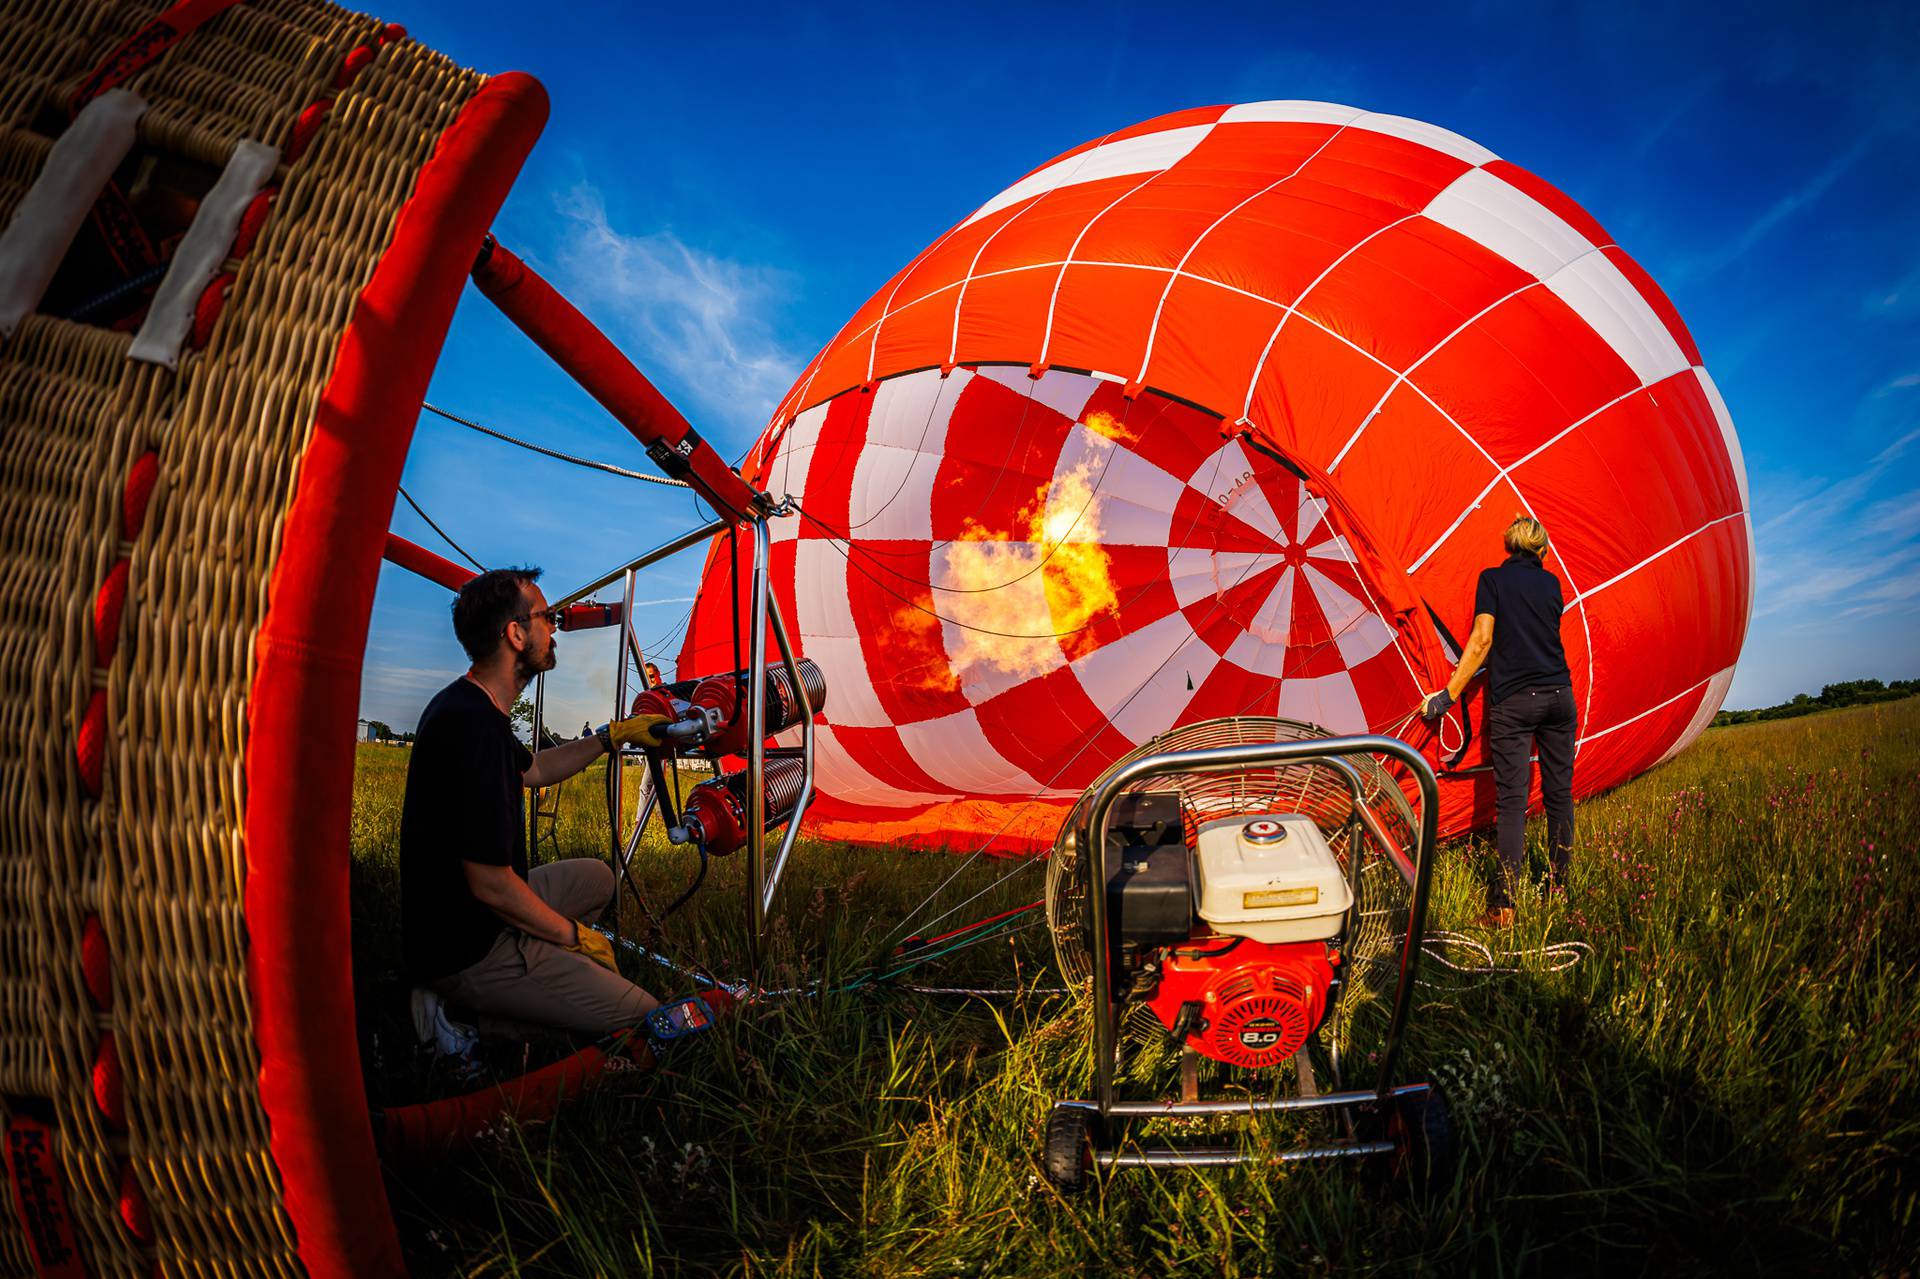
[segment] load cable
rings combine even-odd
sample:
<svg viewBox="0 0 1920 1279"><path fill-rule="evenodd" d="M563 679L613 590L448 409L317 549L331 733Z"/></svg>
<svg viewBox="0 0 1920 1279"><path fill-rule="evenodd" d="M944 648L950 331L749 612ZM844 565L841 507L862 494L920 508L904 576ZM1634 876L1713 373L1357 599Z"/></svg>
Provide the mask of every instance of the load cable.
<svg viewBox="0 0 1920 1279"><path fill-rule="evenodd" d="M981 858L1000 836L1011 827L1019 811L1039 798L1065 770L1073 765L1099 737L1094 727L1083 731L1079 745L1043 783L1042 790L1029 797L1009 815L1002 824L970 853L939 885L908 912L888 933L880 953L885 953L921 913L925 911L970 867ZM1176 645L1158 665L1142 679L1114 713L1123 710L1149 686L1181 650L1182 645ZM984 887L936 916L929 926L951 917L954 913L990 890ZM1014 871L1013 876L1042 863L1044 859L1034 856ZM1224 459L1224 450L1216 457L1214 473L1207 485L1210 491ZM1217 598L1204 619L1209 622L1222 605L1222 599ZM1199 520L1198 512L1191 518L1183 539L1191 535ZM1253 561L1249 562L1233 585L1238 585L1251 570ZM795 502L804 518L808 514ZM916 608L920 607L917 601L909 601Z"/></svg>
<svg viewBox="0 0 1920 1279"><path fill-rule="evenodd" d="M402 486L397 486L400 495L414 511L435 533L479 572L483 573L487 571L484 565L455 541L430 517Z"/></svg>
<svg viewBox="0 0 1920 1279"><path fill-rule="evenodd" d="M653 963L718 988L744 999L755 999L849 993L877 988L937 958L941 958L995 938L1012 936L1035 927L1039 921L1021 919L1039 908L1042 903L1038 902L990 917L946 935L948 943L894 957L896 962L883 971L869 971L835 987L818 980L799 987L754 991L748 981L724 981L702 965L691 966L675 962L671 957L629 937L614 939L624 948ZM1020 994L1000 989L900 986L916 993L976 996ZM1043 994L1067 993L1065 988L1034 991Z"/></svg>
<svg viewBox="0 0 1920 1279"><path fill-rule="evenodd" d="M640 472L612 464L576 456L518 438L441 408L424 401L421 408L442 418L517 447L557 460L581 467L664 486L689 488L686 482L668 477Z"/></svg>
<svg viewBox="0 0 1920 1279"><path fill-rule="evenodd" d="M1013 823L1019 809L1015 809L1001 826L965 858L933 891L902 918L888 935L887 946L894 944L894 940L914 919L931 906L962 873L982 856ZM1020 807L1037 799L1098 740L1097 730L1090 728L1082 733L1080 744L1043 783L1042 791L1030 796ZM1143 677L1136 687L1113 712L1115 716L1146 690L1182 649L1183 644L1176 644L1162 661ZM934 918L929 926L951 917L955 912L990 890L982 888ZM1209 623L1224 605L1224 590L1210 607L1199 625ZM1252 570L1254 562L1250 560L1228 590L1238 586ZM1013 875L1044 863L1044 858L1034 857L1027 860ZM1224 458L1224 451L1216 458L1214 475L1209 481L1209 490ZM1199 519L1197 512L1183 537L1190 536Z"/></svg>
<svg viewBox="0 0 1920 1279"><path fill-rule="evenodd" d="M896 925L889 938L934 903L954 880L985 853L995 840L1011 826L1014 819L1011 814L1000 828L968 855L954 871ZM935 926L986 894L1004 886L1016 875L1045 863L1045 857L1026 858L1021 865L1001 879L974 892L948 908L928 922L928 927ZM1090 732L1083 736L1082 744L1047 781L1048 786L1091 745L1094 735ZM1120 706L1121 711L1144 690L1179 650L1175 649ZM1255 696L1235 714L1243 714L1264 697L1264 693ZM1022 808L1040 798L1040 792L1025 798L1021 804ZM1313 651L1337 641L1337 635L1314 647Z"/></svg>

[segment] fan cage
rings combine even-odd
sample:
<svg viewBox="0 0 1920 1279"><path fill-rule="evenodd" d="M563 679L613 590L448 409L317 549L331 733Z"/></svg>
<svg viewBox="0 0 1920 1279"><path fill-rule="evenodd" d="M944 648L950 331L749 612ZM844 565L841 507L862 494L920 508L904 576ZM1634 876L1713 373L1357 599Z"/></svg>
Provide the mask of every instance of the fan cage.
<svg viewBox="0 0 1920 1279"><path fill-rule="evenodd" d="M1356 888L1358 925L1344 941L1342 975L1328 1020L1334 1036L1344 1039L1359 1008L1384 994L1397 974L1412 892L1411 869L1417 846L1417 823L1405 791L1412 780L1369 754L1341 756L1360 773L1362 798L1381 833L1396 846L1391 854L1359 827L1349 783L1332 765L1312 760L1214 773L1180 773L1141 780L1122 792L1171 791L1179 796L1186 841L1192 848L1199 825L1222 818L1298 814L1311 818ZM1066 985L1090 994L1092 958L1083 938L1086 880L1080 872L1079 853L1093 798L1109 777L1143 757L1220 747L1333 739L1334 735L1317 725L1275 717L1243 716L1202 721L1174 728L1119 758L1073 803L1049 853L1045 908L1059 969ZM1134 1004L1123 1021L1123 1037L1135 1043L1166 1034L1156 1016L1143 1004ZM1352 857L1361 857L1358 876L1353 875Z"/></svg>

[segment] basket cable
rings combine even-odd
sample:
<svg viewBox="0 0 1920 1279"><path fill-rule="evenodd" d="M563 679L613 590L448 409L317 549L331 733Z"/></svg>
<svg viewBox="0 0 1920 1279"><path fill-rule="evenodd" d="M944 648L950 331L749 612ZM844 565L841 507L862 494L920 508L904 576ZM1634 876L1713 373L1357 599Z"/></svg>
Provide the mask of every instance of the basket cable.
<svg viewBox="0 0 1920 1279"><path fill-rule="evenodd" d="M447 544L479 572L487 571L484 565L456 542L431 518L411 496L403 486L397 486L399 494L422 520Z"/></svg>
<svg viewBox="0 0 1920 1279"><path fill-rule="evenodd" d="M685 481L663 476L640 472L612 464L584 458L524 440L423 401L422 408L439 417L514 446L560 461L584 468L664 486L683 488L690 487Z"/></svg>
<svg viewBox="0 0 1920 1279"><path fill-rule="evenodd" d="M898 500L924 456L923 448L932 423L948 390L951 380L943 378L929 406L918 438L911 451L913 458L904 470L900 480L892 494L879 506L866 514L865 519L849 526L856 529L876 520Z"/></svg>
<svg viewBox="0 0 1920 1279"><path fill-rule="evenodd" d="M902 924L909 922L941 895L957 876L982 855L995 839L1009 827L1013 819L1010 815L1008 820L978 848L924 900L897 923L893 932L889 934L889 942L897 934ZM1016 875L1037 865L1044 864L1044 857L1033 857L1024 860L1021 866L995 882L977 891L951 906L945 911L928 922L929 927L936 925L987 893L1005 885ZM1093 740L1090 732L1078 750L1049 779L1049 784L1067 767L1071 765ZM1167 664L1164 660L1131 695L1121 705L1121 710L1150 683ZM1266 694L1263 690L1250 700L1235 714L1245 714L1255 704L1265 698ZM1024 798L1020 807L1033 802L1040 797L1040 793ZM1315 647L1315 651L1329 643L1337 642L1339 635L1337 634ZM1344 627L1341 634L1346 633ZM1171 653L1167 660L1171 660Z"/></svg>

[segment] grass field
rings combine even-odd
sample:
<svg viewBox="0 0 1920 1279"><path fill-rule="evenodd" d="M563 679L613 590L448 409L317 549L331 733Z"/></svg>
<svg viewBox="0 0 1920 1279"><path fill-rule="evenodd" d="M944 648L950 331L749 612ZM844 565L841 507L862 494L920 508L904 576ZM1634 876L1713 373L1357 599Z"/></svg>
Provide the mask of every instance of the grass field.
<svg viewBox="0 0 1920 1279"><path fill-rule="evenodd" d="M1063 1200L1037 1177L1040 1127L1053 1097L1087 1095L1091 1056L1082 1006L1056 993L1043 929L1019 933L944 960L921 980L1023 987L1021 998L987 1001L891 992L831 993L956 863L950 857L802 845L787 881L766 986L824 980L829 994L772 1000L652 1075L623 1075L550 1123L509 1128L462 1162L389 1170L389 1192L417 1272L480 1275L690 1274L817 1275L1757 1273L1906 1274L1920 1251L1920 699L1712 731L1680 758L1581 808L1570 908L1523 898L1513 948L1582 939L1592 953L1565 972L1523 955L1514 974L1465 975L1428 965L1404 1068L1446 1087L1461 1140L1457 1168L1418 1194L1344 1166L1256 1167L1209 1173L1120 1173L1074 1201ZM404 750L362 746L354 818L355 967L374 1102L405 1101L436 1082L413 1055L396 974L397 836ZM745 964L738 858L667 924L667 940L731 976ZM1487 848L1465 840L1442 850L1430 927L1455 927L1478 912ZM599 768L567 789L555 834L565 856L600 855L607 836ZM1003 861L962 876L949 892L988 891L953 922L1038 896L1040 874ZM650 846L640 859L649 896L668 901L688 882L688 855ZM690 985L636 965L630 973L659 993L683 993ZM1269 1124L1247 1136L1257 1148L1286 1136Z"/></svg>

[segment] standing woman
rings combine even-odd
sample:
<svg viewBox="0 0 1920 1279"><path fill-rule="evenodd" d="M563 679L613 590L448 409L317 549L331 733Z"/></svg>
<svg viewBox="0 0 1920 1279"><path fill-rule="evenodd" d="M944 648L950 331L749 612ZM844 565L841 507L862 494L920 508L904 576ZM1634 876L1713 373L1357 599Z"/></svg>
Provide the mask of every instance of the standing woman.
<svg viewBox="0 0 1920 1279"><path fill-rule="evenodd" d="M1473 630L1447 687L1424 700L1421 714L1434 722L1457 701L1484 662L1489 668L1488 708L1483 723L1496 784L1500 862L1479 927L1506 928L1514 923L1513 886L1525 872L1525 829L1533 754L1538 755L1549 846L1550 886L1566 887L1573 837L1572 781L1577 721L1569 670L1559 632L1565 597L1559 580L1541 564L1549 540L1539 520L1521 514L1504 530L1506 561L1479 574Z"/></svg>

